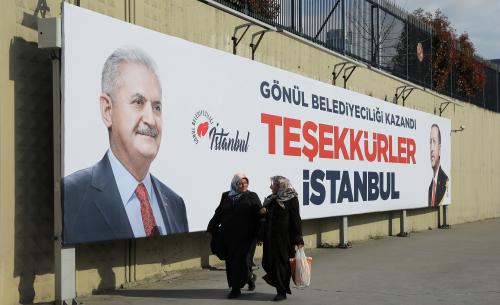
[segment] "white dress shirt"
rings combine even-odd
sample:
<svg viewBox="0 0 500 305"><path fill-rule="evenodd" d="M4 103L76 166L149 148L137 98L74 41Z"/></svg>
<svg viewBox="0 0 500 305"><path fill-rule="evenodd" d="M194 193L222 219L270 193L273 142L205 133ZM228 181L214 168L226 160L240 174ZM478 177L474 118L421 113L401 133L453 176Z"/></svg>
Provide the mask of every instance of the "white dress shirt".
<svg viewBox="0 0 500 305"><path fill-rule="evenodd" d="M135 237L146 237L141 212L140 202L135 193L137 187L141 182L145 185L156 223L159 231L162 235L166 234L164 222L152 183L151 174L148 172L142 181L137 181L116 157L109 148L108 153L108 156L118 189L120 195Z"/></svg>
<svg viewBox="0 0 500 305"><path fill-rule="evenodd" d="M437 181L440 169L440 165L439 165L435 175L434 174L433 180L436 186L437 186Z"/></svg>

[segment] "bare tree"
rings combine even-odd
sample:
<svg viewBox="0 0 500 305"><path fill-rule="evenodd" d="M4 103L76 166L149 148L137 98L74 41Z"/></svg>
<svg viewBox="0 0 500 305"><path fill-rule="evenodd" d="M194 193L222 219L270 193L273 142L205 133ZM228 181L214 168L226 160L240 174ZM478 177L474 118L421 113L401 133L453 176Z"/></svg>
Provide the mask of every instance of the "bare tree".
<svg viewBox="0 0 500 305"><path fill-rule="evenodd" d="M396 17L393 11L388 11L396 9L388 3L382 0L379 5L363 0L355 0L348 2L349 7L346 10L346 17L347 39L348 43L347 50L351 53L371 62L375 66L386 66L391 64L391 58L397 54L396 48L399 42L400 36L404 29L404 22Z"/></svg>

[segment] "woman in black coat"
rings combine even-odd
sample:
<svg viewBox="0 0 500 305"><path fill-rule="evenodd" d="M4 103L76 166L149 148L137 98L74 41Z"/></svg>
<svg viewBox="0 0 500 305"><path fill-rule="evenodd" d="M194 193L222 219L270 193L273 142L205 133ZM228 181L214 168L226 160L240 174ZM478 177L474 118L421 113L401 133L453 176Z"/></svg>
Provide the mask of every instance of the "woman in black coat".
<svg viewBox="0 0 500 305"><path fill-rule="evenodd" d="M264 243L262 264L266 274L263 278L267 283L276 288L277 294L273 300L278 301L286 299L286 293L291 294L290 287L291 271L289 259L295 257L295 247L303 247L304 243L302 238L301 219L299 211L299 203L296 192L287 178L280 176L275 176L271 178L271 186L272 194L265 199L264 206L259 213L266 215L260 238Z"/></svg>
<svg viewBox="0 0 500 305"><path fill-rule="evenodd" d="M221 245L225 260L226 266L226 272L228 284L232 289L228 296L230 298L238 298L241 294L241 288L248 284L249 290L255 290L255 276L252 272L251 266L250 251L253 243L257 236L259 220L259 211L262 206L257 194L248 190L248 178L243 174L236 174L232 179L230 191L223 193L220 203L208 225L207 232L214 238L215 233L223 236L217 236L221 241Z"/></svg>

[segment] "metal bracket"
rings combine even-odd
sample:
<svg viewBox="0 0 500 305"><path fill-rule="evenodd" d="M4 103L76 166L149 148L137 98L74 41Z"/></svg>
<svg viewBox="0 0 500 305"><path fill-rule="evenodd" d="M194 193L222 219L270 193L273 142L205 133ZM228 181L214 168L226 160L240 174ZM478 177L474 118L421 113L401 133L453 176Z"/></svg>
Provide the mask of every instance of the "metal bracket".
<svg viewBox="0 0 500 305"><path fill-rule="evenodd" d="M237 51L237 47L240 42L247 32L249 28L254 24L252 23L247 23L245 24L240 25L236 27L235 27L233 35L231 38L231 39L233 42L233 54L236 55ZM237 34L240 29L243 29L244 27L244 30L240 37L237 37Z"/></svg>
<svg viewBox="0 0 500 305"><path fill-rule="evenodd" d="M354 65L347 67L344 69L344 73L343 77L344 81L344 88L346 88L346 85L349 78L350 78L354 71L358 66L357 65ZM347 71L351 71L348 73L347 75Z"/></svg>
<svg viewBox="0 0 500 305"><path fill-rule="evenodd" d="M439 109L439 116L443 115L442 114L448 106L449 104L453 104L455 111L455 106L463 107L463 106L459 104L452 101L448 101L440 104ZM436 112L436 108L434 112L435 114Z"/></svg>
<svg viewBox="0 0 500 305"><path fill-rule="evenodd" d="M405 85L397 88L394 96L394 103L397 104L400 97L402 98L403 102L403 106L405 105L405 101L415 88L415 87Z"/></svg>
<svg viewBox="0 0 500 305"><path fill-rule="evenodd" d="M45 0L38 0L37 6L35 10L34 15L37 16L40 11L41 18L47 18L45 17L48 11L49 12L50 12L50 8L47 4L47 1Z"/></svg>
<svg viewBox="0 0 500 305"><path fill-rule="evenodd" d="M270 31L272 30L266 29L265 29L252 34L252 37L250 46L252 50L252 59L253 61L255 56L254 56L257 49L265 33ZM258 36L257 42L255 43L254 44L255 37L256 37Z"/></svg>
<svg viewBox="0 0 500 305"><path fill-rule="evenodd" d="M336 81L339 76L340 76L341 72L343 72L343 76L342 77L344 81L344 88L346 88L346 86L347 82L353 73L356 68L359 67L355 64L352 64L348 66L347 65L351 63L347 62L342 62L334 65L334 68L332 74L333 78L332 81L333 85L336 85Z"/></svg>
<svg viewBox="0 0 500 305"><path fill-rule="evenodd" d="M336 80L342 71L349 62L345 61L347 62L342 62L334 65L334 68L332 74L333 77L332 82L333 85L336 85ZM337 69L339 66L340 68L337 73Z"/></svg>
<svg viewBox="0 0 500 305"><path fill-rule="evenodd" d="M455 109L455 105L451 102L444 102L440 104L439 109L439 116L443 115L442 114L449 105L452 104L454 105L454 111Z"/></svg>

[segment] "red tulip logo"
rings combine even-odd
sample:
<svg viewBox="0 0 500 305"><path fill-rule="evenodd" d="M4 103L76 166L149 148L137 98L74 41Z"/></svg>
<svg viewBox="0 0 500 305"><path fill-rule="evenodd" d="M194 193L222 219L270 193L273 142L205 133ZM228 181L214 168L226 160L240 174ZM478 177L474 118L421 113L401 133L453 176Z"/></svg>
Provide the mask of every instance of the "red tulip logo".
<svg viewBox="0 0 500 305"><path fill-rule="evenodd" d="M203 137L207 133L209 125L208 121L203 123L202 123L198 125L197 130L197 134L199 138Z"/></svg>

